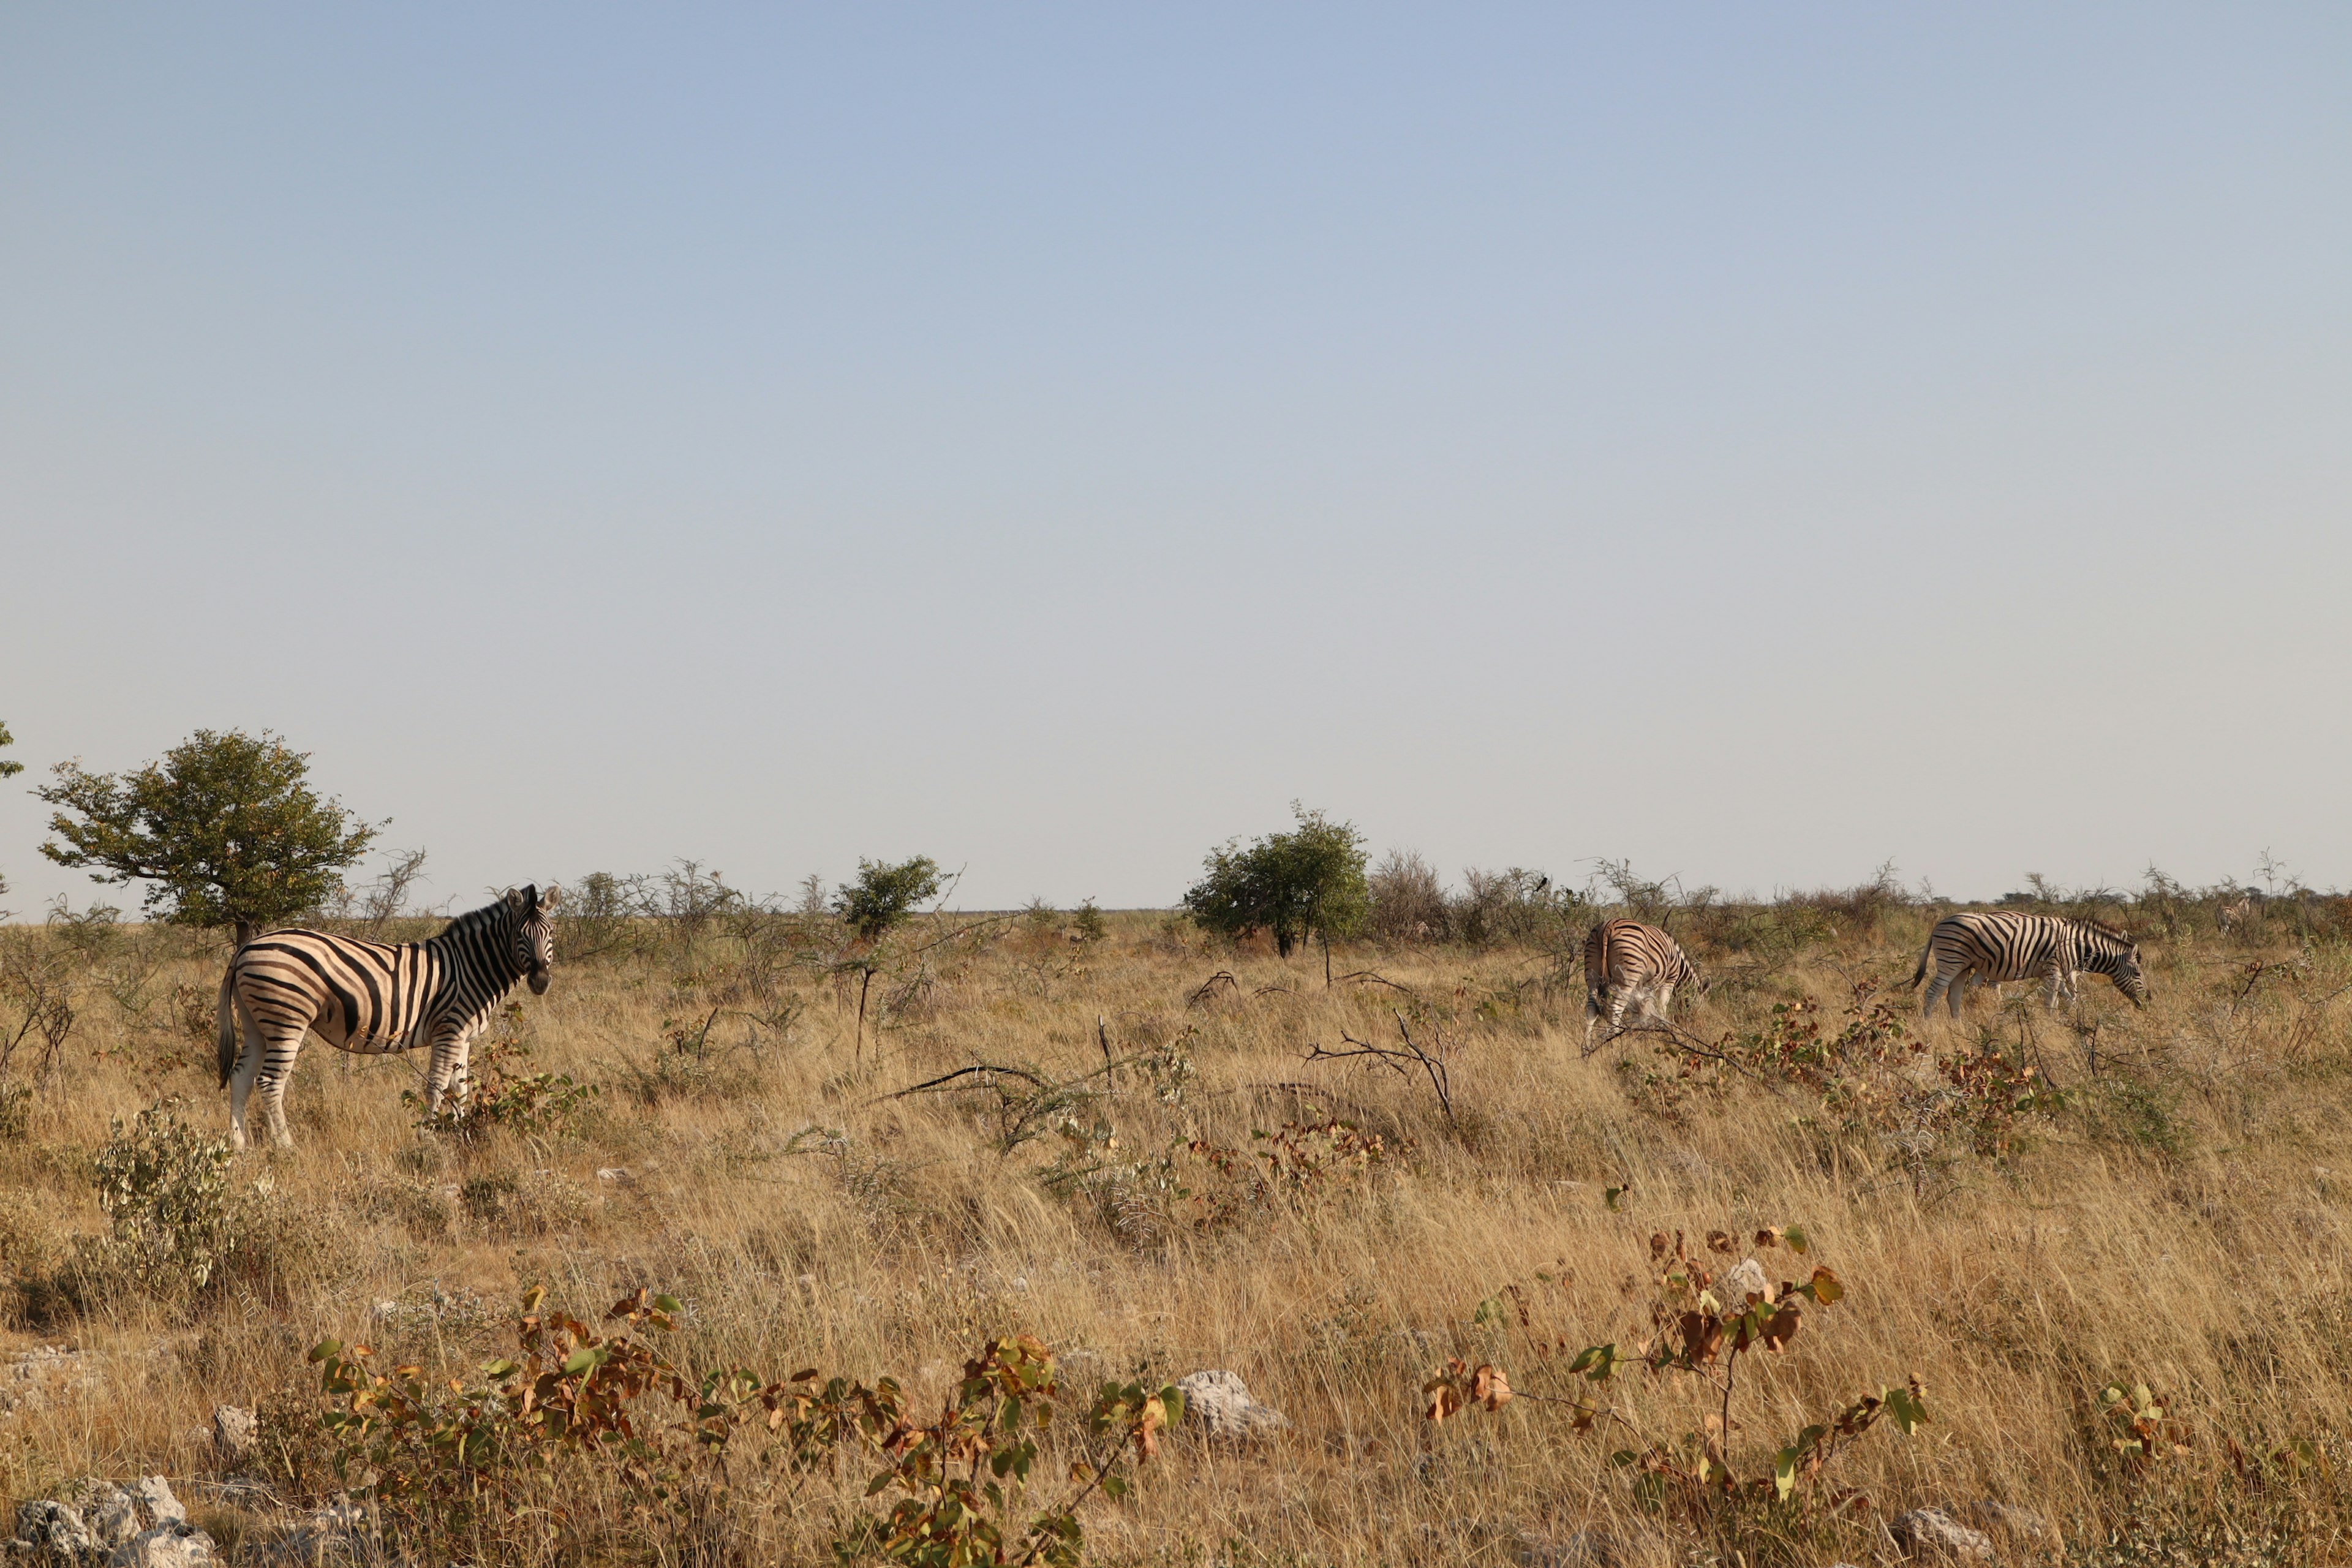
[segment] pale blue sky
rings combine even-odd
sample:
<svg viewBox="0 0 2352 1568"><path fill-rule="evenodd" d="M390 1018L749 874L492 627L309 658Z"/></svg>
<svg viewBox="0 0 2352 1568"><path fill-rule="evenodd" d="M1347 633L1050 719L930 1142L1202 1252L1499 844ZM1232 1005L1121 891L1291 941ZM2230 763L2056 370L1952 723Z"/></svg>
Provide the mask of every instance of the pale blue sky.
<svg viewBox="0 0 2352 1568"><path fill-rule="evenodd" d="M0 861L19 913L91 885L37 858L47 764L135 765L198 727L274 727L313 752L318 782L432 855L433 898L694 856L757 890L921 850L969 869L962 901L1172 902L1213 840L1279 827L1299 796L1443 866L1532 864L1579 879L1597 855L1735 889L1853 882L1885 858L1955 894L1993 896L2033 869L2069 882L2245 876L2265 847L2315 883L2352 883L2352 11L2340 6L1025 7L87 6L0 10L0 709L29 771L0 790Z"/></svg>

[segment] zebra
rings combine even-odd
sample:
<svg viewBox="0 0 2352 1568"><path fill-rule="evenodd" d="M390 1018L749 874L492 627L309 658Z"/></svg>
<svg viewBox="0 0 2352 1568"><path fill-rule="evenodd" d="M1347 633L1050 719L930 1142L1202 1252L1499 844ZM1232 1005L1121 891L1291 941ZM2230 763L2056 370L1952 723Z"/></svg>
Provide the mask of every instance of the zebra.
<svg viewBox="0 0 2352 1568"><path fill-rule="evenodd" d="M2240 896L2235 901L2220 905L2217 916L2220 931L2224 935L2248 924L2253 914L2253 902L2250 893Z"/></svg>
<svg viewBox="0 0 2352 1568"><path fill-rule="evenodd" d="M1909 985L1917 986L1933 962L1937 973L1926 991L1922 1016L1931 1016L1937 999L1948 993L1948 1011L1957 1019L1969 983L1992 984L2039 977L2046 981L2048 1005L2054 1010L2062 993L2070 1002L2076 997L2079 975L2085 971L2106 974L2136 1005L2146 1007L2150 997L2137 943L2126 933L2099 922L2006 911L1976 911L1947 915L1934 926Z"/></svg>
<svg viewBox="0 0 2352 1568"><path fill-rule="evenodd" d="M1663 1019L1677 987L1705 988L1698 972L1666 931L1629 919L1618 918L1599 922L1588 932L1583 948L1583 964L1587 985L1587 1049L1591 1049L1597 1022L1605 1015L1612 1036L1621 1031L1628 1003L1635 1005L1636 1016Z"/></svg>
<svg viewBox="0 0 2352 1568"><path fill-rule="evenodd" d="M439 934L421 943L386 944L299 929L271 931L241 946L231 959L219 991L216 1045L221 1085L230 1089L231 1142L236 1150L247 1147L246 1107L257 1086L273 1140L280 1148L293 1145L283 1110L284 1089L307 1030L347 1051L377 1055L428 1047L427 1110L438 1113L447 1096L463 1097L469 1042L518 980L526 978L534 995L548 991L553 955L550 905L533 884L457 918Z"/></svg>

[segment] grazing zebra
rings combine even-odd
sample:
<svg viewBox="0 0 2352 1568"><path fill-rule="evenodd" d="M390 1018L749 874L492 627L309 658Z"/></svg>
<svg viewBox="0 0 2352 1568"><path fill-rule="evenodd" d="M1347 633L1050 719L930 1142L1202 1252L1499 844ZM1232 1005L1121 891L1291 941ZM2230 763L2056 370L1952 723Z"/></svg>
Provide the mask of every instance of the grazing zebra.
<svg viewBox="0 0 2352 1568"><path fill-rule="evenodd" d="M272 1137L280 1147L292 1146L283 1110L283 1091L307 1030L347 1051L373 1054L430 1047L427 1107L436 1113L453 1089L462 1097L470 1039L518 980L527 977L533 994L546 993L552 959L551 925L535 884L455 919L441 933L422 943L385 944L299 929L269 932L244 945L232 957L220 989L216 1044L221 1084L231 1089L231 1143L245 1148L247 1096L258 1086Z"/></svg>
<svg viewBox="0 0 2352 1568"><path fill-rule="evenodd" d="M1591 1048L1597 1023L1605 1014L1612 1035L1621 1031L1628 1002L1634 1004L1637 1016L1664 1017L1676 988L1701 986L1700 974L1671 936L1662 929L1621 917L1598 923L1588 932L1583 948L1583 964L1587 985L1587 1047Z"/></svg>
<svg viewBox="0 0 2352 1568"><path fill-rule="evenodd" d="M2222 904L2218 910L2218 921L2221 932L2225 935L2250 921L2253 909L2251 895L2242 895L2235 902Z"/></svg>
<svg viewBox="0 0 2352 1568"><path fill-rule="evenodd" d="M2054 1010L2062 993L2071 1001L2076 996L2078 977L2084 971L2106 974L2136 1005L2146 1006L2149 994L2136 942L2125 933L2097 922L2007 911L1978 911L1948 915L1934 926L1910 984L1916 987L1933 962L1937 973L1927 988L1922 1016L1932 1014L1937 999L1948 991L1949 1016L1958 1018L1969 983L1992 984L2039 977L2047 983L2047 1005Z"/></svg>

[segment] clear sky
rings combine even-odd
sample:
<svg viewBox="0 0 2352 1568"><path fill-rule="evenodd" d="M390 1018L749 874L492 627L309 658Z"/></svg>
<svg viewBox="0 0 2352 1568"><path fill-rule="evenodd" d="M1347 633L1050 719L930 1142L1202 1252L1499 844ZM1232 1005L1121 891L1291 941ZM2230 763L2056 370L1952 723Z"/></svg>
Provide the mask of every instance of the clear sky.
<svg viewBox="0 0 2352 1568"><path fill-rule="evenodd" d="M199 727L274 728L312 753L316 781L431 857L432 900L692 856L757 891L920 851L968 870L960 902L1171 903L1213 841L1281 827L1297 797L1443 867L1528 865L1580 880L1599 855L1736 889L1854 882L1885 859L1958 896L1995 896L2032 869L2069 884L2245 876L2266 847L2315 885L2352 883L2352 9L2341 5L964 6L89 5L0 9L0 708L27 773L0 787L0 863L19 916L90 883L38 859L48 765L135 766Z"/></svg>

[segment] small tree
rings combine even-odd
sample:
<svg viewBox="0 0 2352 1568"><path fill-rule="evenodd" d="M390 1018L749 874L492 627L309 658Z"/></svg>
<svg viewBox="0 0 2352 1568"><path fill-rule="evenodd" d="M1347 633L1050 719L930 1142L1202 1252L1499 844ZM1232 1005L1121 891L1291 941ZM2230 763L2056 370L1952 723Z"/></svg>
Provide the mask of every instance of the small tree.
<svg viewBox="0 0 2352 1568"><path fill-rule="evenodd" d="M928 856L917 856L896 865L860 858L858 880L836 889L832 910L848 929L856 950L836 966L841 973L856 972L860 977L854 1060L862 1061L863 1030L871 980L881 963L874 949L885 935L909 918L919 904L940 894L943 881L938 865Z"/></svg>
<svg viewBox="0 0 2352 1568"><path fill-rule="evenodd" d="M1311 935L1324 942L1328 977L1330 938L1350 935L1362 926L1370 905L1362 835L1349 823L1332 823L1319 811L1309 811L1294 801L1295 830L1267 836L1244 849L1237 838L1211 852L1204 861L1204 879L1187 892L1183 902L1196 922L1208 930L1234 936L1261 930L1271 931L1282 957Z"/></svg>
<svg viewBox="0 0 2352 1568"><path fill-rule="evenodd" d="M379 828L356 820L334 799L321 800L305 782L309 760L266 730L259 737L200 731L157 763L121 775L90 773L72 761L56 765L57 782L36 792L58 808L49 824L64 843L44 843L40 852L62 867L88 868L99 883L149 882L144 905L173 923L202 927L233 923L238 944L325 901L341 889L341 872L362 858Z"/></svg>
<svg viewBox="0 0 2352 1568"><path fill-rule="evenodd" d="M858 880L836 890L832 909L859 942L870 946L908 918L920 904L940 893L942 880L938 866L929 857L919 856L896 865L860 859Z"/></svg>

